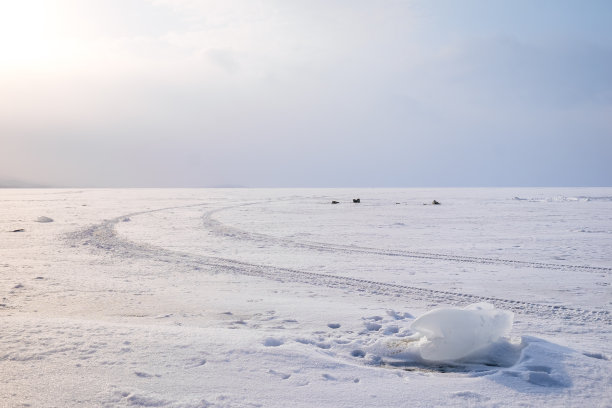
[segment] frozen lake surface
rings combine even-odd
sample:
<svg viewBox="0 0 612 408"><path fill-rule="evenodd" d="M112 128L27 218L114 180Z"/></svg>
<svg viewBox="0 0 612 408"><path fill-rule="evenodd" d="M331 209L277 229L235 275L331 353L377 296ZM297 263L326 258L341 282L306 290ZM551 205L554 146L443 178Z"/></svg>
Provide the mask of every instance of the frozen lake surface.
<svg viewBox="0 0 612 408"><path fill-rule="evenodd" d="M611 287L612 257L612 188L508 189L91 189L80 190L0 189L0 407L115 407L280 407L591 406L612 407Z"/></svg>

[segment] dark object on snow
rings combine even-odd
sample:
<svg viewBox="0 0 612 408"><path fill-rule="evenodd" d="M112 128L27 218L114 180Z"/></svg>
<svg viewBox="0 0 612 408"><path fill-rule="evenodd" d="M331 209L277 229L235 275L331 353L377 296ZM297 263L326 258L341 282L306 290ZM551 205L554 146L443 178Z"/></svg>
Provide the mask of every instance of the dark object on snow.
<svg viewBox="0 0 612 408"><path fill-rule="evenodd" d="M334 200L330 203L335 204L339 204L339 202Z"/></svg>
<svg viewBox="0 0 612 408"><path fill-rule="evenodd" d="M440 205L440 201L439 203L437 200L433 200L432 205Z"/></svg>
<svg viewBox="0 0 612 408"><path fill-rule="evenodd" d="M360 203L360 198L356 198L358 199L353 199L353 203Z"/></svg>
<svg viewBox="0 0 612 408"><path fill-rule="evenodd" d="M23 232L26 230L22 228L18 229L17 229L10 231L13 232Z"/></svg>

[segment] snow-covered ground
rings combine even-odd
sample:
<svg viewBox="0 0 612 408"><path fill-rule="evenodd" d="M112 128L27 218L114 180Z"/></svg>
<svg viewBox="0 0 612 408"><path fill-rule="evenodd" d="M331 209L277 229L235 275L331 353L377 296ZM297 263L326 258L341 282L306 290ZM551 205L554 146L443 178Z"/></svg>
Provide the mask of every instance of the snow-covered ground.
<svg viewBox="0 0 612 408"><path fill-rule="evenodd" d="M574 189L252 189L0 190L0 407L139 407L282 407L599 406L612 406L611 288L612 256L612 188Z"/></svg>

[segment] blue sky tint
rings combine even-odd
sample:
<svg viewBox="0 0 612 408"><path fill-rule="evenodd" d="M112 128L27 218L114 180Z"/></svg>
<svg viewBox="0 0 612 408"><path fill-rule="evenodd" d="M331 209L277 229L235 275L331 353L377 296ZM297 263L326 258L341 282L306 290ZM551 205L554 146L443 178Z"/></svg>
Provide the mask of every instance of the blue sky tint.
<svg viewBox="0 0 612 408"><path fill-rule="evenodd" d="M612 46L612 3L607 1L364 1L264 1L178 0L128 1L25 0L0 3L0 88L0 179L16 179L57 186L162 187L197 187L230 184L267 187L558 186L612 186Z"/></svg>

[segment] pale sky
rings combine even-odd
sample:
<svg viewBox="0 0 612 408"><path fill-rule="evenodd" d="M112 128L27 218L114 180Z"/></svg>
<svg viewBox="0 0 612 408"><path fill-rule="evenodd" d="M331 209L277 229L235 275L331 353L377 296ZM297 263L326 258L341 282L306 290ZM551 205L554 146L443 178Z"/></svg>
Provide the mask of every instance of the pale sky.
<svg viewBox="0 0 612 408"><path fill-rule="evenodd" d="M18 180L53 186L88 187L200 187L226 185L264 187L612 186L612 1L582 0L377 0L0 0L0 180Z"/></svg>

